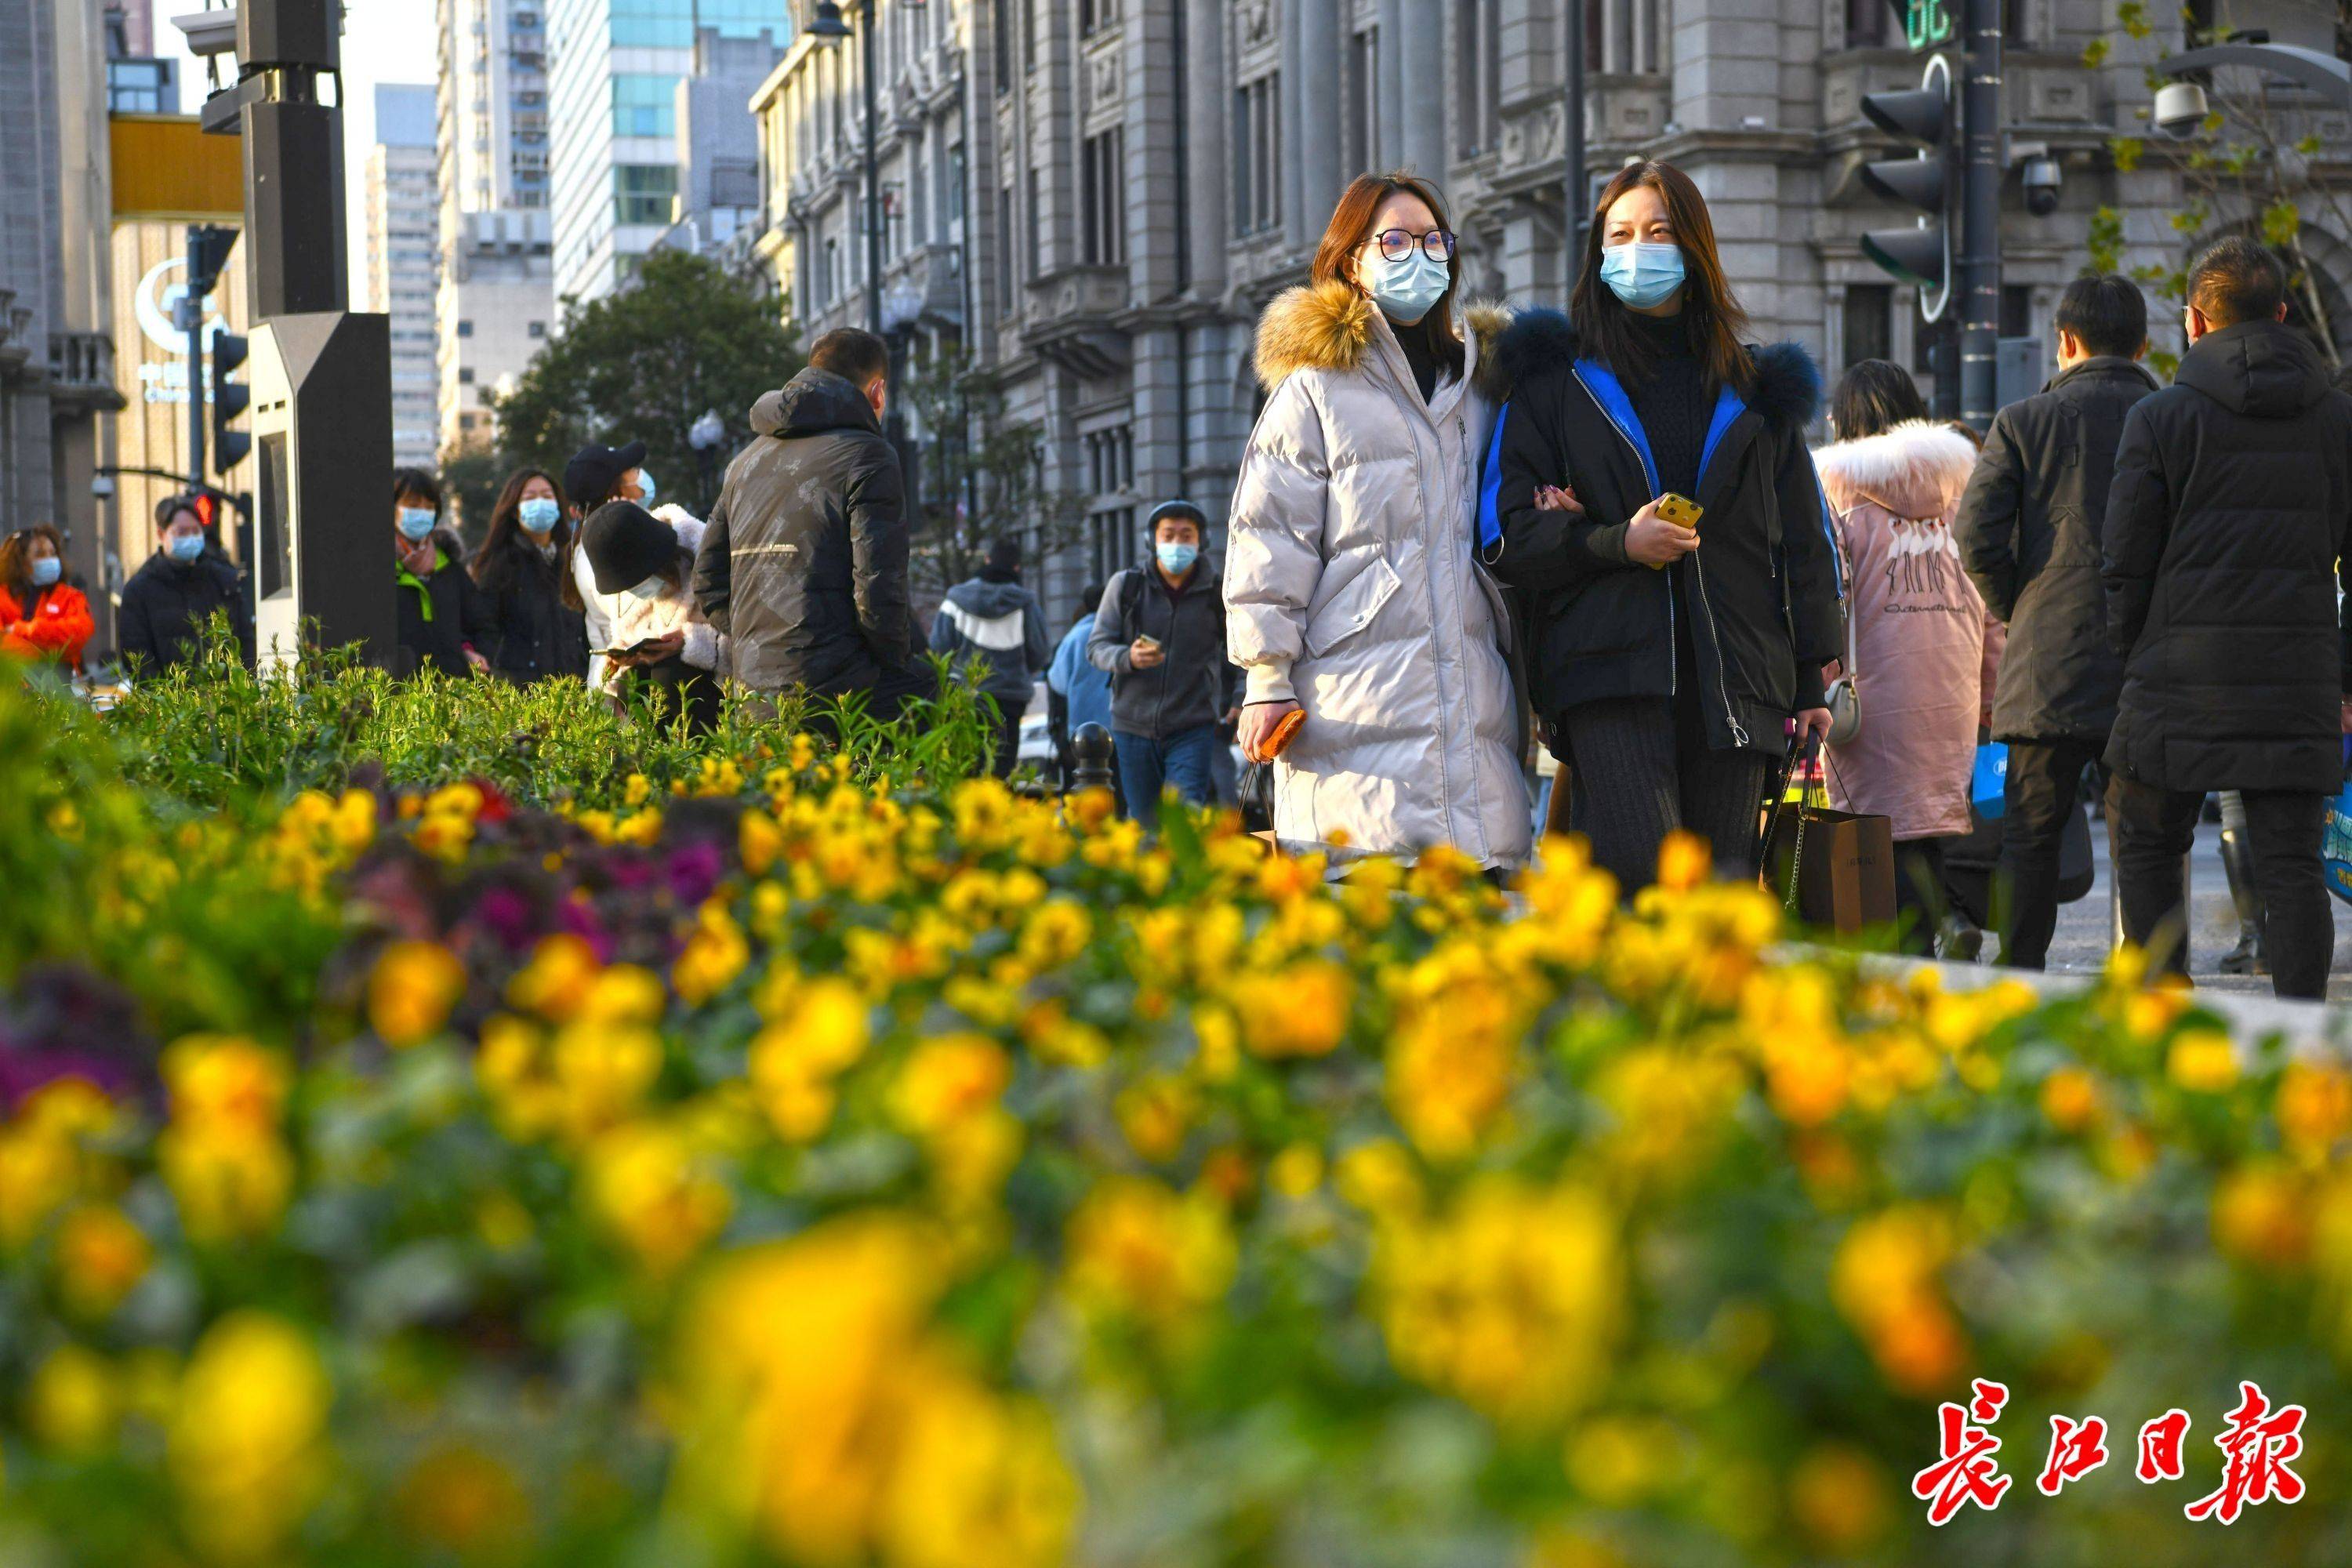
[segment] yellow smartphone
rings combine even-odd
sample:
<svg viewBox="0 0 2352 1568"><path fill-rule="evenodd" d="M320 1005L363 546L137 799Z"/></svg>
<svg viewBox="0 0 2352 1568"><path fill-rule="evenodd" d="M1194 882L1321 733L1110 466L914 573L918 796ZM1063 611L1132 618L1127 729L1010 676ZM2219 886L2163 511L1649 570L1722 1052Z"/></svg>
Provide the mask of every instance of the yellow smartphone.
<svg viewBox="0 0 2352 1568"><path fill-rule="evenodd" d="M1669 492L1658 498L1657 515L1679 526L1696 530L1703 513L1703 509L1695 502L1676 493Z"/></svg>

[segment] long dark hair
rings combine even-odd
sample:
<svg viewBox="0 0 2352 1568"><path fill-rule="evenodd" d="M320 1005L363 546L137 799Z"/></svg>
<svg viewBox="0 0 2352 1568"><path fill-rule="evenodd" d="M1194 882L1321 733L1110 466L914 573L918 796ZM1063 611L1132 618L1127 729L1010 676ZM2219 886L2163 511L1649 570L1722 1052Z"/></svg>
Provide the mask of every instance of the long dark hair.
<svg viewBox="0 0 2352 1568"><path fill-rule="evenodd" d="M1829 414L1837 440L1847 441L1875 436L1902 422L1927 419L1930 412L1911 374L1899 364L1881 358L1858 361L1841 376L1831 397Z"/></svg>
<svg viewBox="0 0 2352 1568"><path fill-rule="evenodd" d="M1729 386L1745 397L1754 390L1753 364L1741 341L1749 325L1725 277L1706 202L1689 177L1670 164L1647 161L1626 165L1608 182L1596 205L1580 273L1571 294L1570 313L1581 349L1622 374L1645 374L1652 353L1633 321L1633 313L1601 280L1601 267L1607 215L1619 199L1638 186L1650 186L1662 197L1685 261L1682 321L1692 353L1700 361L1710 386Z"/></svg>
<svg viewBox="0 0 2352 1568"><path fill-rule="evenodd" d="M491 511L484 542L471 562L471 571L478 583L487 581L510 556L527 548L528 532L520 528L519 515L524 489L533 479L545 480L552 492L559 511L558 522L549 537L556 546L559 562L566 558L572 530L560 480L543 469L526 466L511 474L502 488Z"/></svg>
<svg viewBox="0 0 2352 1568"><path fill-rule="evenodd" d="M1392 195L1412 195L1428 206L1439 228L1451 229L1444 201L1433 184L1409 173L1394 172L1382 175L1362 174L1355 178L1342 194L1312 262L1309 279L1317 285L1337 280L1361 289L1353 267L1355 252L1370 236L1371 225L1381 205ZM1465 348L1454 320L1453 307L1462 281L1459 247L1447 264L1449 289L1419 321L1410 326L1391 325L1401 340L1419 334L1425 342L1432 360L1459 377L1465 366Z"/></svg>
<svg viewBox="0 0 2352 1568"><path fill-rule="evenodd" d="M50 523L39 523L15 531L0 542L0 583L23 610L29 613L35 591L31 580L31 548L36 540L46 540L62 563L65 543L59 531Z"/></svg>

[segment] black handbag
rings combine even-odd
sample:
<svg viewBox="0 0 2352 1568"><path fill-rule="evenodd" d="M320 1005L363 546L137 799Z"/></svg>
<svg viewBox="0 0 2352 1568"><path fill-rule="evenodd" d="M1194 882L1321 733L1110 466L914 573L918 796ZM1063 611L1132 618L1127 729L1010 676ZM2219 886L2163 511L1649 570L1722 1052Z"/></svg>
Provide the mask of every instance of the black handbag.
<svg viewBox="0 0 2352 1568"><path fill-rule="evenodd" d="M1271 832L1273 826L1274 796L1273 763L1251 761L1244 763L1238 777L1237 791L1243 830L1248 833Z"/></svg>

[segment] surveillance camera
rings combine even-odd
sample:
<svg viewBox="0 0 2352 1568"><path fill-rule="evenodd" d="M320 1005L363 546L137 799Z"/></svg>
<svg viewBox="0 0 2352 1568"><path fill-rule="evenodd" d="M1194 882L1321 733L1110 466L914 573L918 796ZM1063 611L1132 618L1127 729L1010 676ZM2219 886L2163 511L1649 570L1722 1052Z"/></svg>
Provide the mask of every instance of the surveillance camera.
<svg viewBox="0 0 2352 1568"><path fill-rule="evenodd" d="M2154 123L2167 136L2176 140L2188 140L2202 125L2209 112L2207 97L2202 87L2195 83L2176 81L2167 85L2157 92L2151 113Z"/></svg>
<svg viewBox="0 0 2352 1568"><path fill-rule="evenodd" d="M2028 212L2038 217L2051 216L2059 206L2062 175L2060 164L2054 157L2042 156L2028 159L2021 167L2021 177Z"/></svg>
<svg viewBox="0 0 2352 1568"><path fill-rule="evenodd" d="M93 477L89 485L90 493L95 499L103 500L110 498L116 493L116 482L110 475L100 474Z"/></svg>

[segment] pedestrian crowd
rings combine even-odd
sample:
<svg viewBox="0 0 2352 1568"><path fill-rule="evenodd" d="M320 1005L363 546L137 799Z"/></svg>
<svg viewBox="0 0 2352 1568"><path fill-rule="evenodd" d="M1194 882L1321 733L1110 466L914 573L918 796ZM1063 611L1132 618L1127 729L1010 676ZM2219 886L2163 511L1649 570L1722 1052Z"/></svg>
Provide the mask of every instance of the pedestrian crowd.
<svg viewBox="0 0 2352 1568"><path fill-rule="evenodd" d="M2006 964L2042 967L2085 805L2105 815L2123 935L2185 971L2184 858L2211 796L2244 933L2231 966L2269 969L2282 995L2322 995L2334 944L2321 837L2352 731L2352 647L2340 610L2352 497L2352 402L2289 315L2289 277L2272 251L2244 237L2211 245L2187 272L2184 355L2169 386L2149 372L2147 301L2128 279L2084 276L2055 310L2055 376L1978 431L1934 418L1906 370L1880 359L1853 364L1829 392L1802 348L1754 342L1697 187L1671 164L1633 163L1601 190L1565 311L1470 300L1441 193L1411 174L1358 177L1341 196L1304 282L1271 301L1258 326L1255 365L1265 393L1213 560L1213 514L1183 498L1150 510L1133 564L1092 585L1058 638L1009 537L919 626L900 455L884 433L891 360L883 340L856 329L826 333L797 375L759 399L707 520L659 504L643 441L583 447L558 475L527 467L508 478L469 555L433 474L404 468L391 479L400 670L659 689L694 724L714 722L724 687L846 700L886 721L937 689L928 647L993 700L992 770L1009 775L1039 683L1060 768L1088 725L1108 731L1125 810L1233 800L1240 786L1277 846L1330 862L1449 846L1499 878L1528 860L1544 829L1576 832L1629 894L1652 880L1670 834L1697 834L1724 877L1757 875L1768 821L1811 763L1834 811L1885 820L1902 939L1915 952L1973 956L1990 922ZM240 580L190 496L158 507L159 548L121 590L121 649L152 672L187 659L215 613L252 651ZM0 545L0 636L9 652L78 668L94 623L54 529L34 527ZM1960 897L1970 863L1990 877L1991 899ZM2007 748L1999 789L1984 784L1988 745Z"/></svg>

